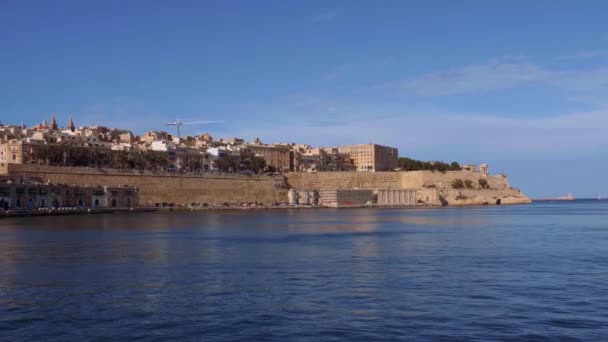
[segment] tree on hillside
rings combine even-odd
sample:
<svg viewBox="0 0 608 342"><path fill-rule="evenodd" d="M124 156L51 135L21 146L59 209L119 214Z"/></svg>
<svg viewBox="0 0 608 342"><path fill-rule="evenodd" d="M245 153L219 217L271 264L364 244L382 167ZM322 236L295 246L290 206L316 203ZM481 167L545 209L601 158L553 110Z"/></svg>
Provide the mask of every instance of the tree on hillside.
<svg viewBox="0 0 608 342"><path fill-rule="evenodd" d="M448 171L459 171L460 167L459 163L455 162L448 164L444 162L438 161L422 161L409 158L405 157L398 158L398 167L404 170L409 171L427 170L434 171L439 171L443 172Z"/></svg>
<svg viewBox="0 0 608 342"><path fill-rule="evenodd" d="M459 179L454 179L451 183L452 188L455 189L463 189L465 188L465 184L464 184L463 180Z"/></svg>
<svg viewBox="0 0 608 342"><path fill-rule="evenodd" d="M474 188L474 183L470 180L468 179L464 181L464 185L467 189L471 189Z"/></svg>

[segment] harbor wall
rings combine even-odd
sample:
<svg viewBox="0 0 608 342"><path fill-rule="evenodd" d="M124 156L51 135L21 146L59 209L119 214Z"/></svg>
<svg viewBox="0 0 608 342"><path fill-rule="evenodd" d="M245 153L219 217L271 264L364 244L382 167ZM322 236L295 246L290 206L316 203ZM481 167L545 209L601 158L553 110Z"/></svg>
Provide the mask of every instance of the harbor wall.
<svg viewBox="0 0 608 342"><path fill-rule="evenodd" d="M441 197L444 202L444 205L489 205L522 204L527 204L532 202L528 197L519 190L514 188L508 188L504 189L485 189L481 190L469 189L455 190L455 189L439 191Z"/></svg>
<svg viewBox="0 0 608 342"><path fill-rule="evenodd" d="M314 190L359 189L364 190L387 189L402 189L401 177L401 173L395 172L317 172L313 173L301 172L285 174L287 184L291 188L298 190Z"/></svg>
<svg viewBox="0 0 608 342"><path fill-rule="evenodd" d="M341 172L289 173L285 175L289 187L299 190L312 189L324 190L339 189L410 189L433 188L450 188L452 181L457 179L473 181L474 186L478 187L480 179L485 179L491 189L505 189L510 187L507 177L503 175L490 175L484 176L481 172L459 171L450 171L444 172L434 171L410 171L408 172Z"/></svg>
<svg viewBox="0 0 608 342"><path fill-rule="evenodd" d="M286 174L286 181L288 186L298 191L309 190L321 190L357 189L366 190L415 190L419 192L425 190L437 190L440 202L444 205L522 204L531 203L530 199L519 190L511 187L507 178L504 174L492 175L484 175L480 172L460 171L435 172L431 171L411 171L407 172L340 172L294 173ZM452 189L452 182L457 179L464 181L472 181L473 189ZM479 179L485 179L488 188L481 188Z"/></svg>
<svg viewBox="0 0 608 342"><path fill-rule="evenodd" d="M83 186L103 185L108 186L133 186L139 189L139 201L141 206L153 206L157 203L172 203L186 205L193 203L269 202L287 202L287 194L283 176L239 176L206 174L202 175L186 175L156 174L148 171L105 169L41 166L29 164L9 164L3 170L5 174L18 176L37 177L55 184L61 184Z"/></svg>
<svg viewBox="0 0 608 342"><path fill-rule="evenodd" d="M340 172L288 173L283 175L269 176L262 175L256 176L203 174L199 175L187 174L153 173L149 171L42 166L29 164L0 164L0 174L17 175L40 178L51 183L82 186L133 186L139 189L140 198L139 203L143 206L153 206L159 203L173 203L179 205L198 203L279 202L288 202L288 188L298 191L315 190L395 190L430 189L438 191L442 205L453 205L497 204L497 199L500 204L531 203L529 199L519 190L510 187L507 177L503 175L484 175L478 172L460 171L437 172L427 171L395 172ZM451 184L454 179L469 180L473 183L474 189L452 189ZM490 189L482 189L479 185L479 179L485 179Z"/></svg>

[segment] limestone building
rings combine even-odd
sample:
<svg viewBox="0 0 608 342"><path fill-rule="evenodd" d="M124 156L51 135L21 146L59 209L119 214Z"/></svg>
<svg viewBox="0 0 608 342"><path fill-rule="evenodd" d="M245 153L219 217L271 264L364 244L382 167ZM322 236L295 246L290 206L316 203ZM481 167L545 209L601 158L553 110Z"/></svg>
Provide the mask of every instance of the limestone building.
<svg viewBox="0 0 608 342"><path fill-rule="evenodd" d="M86 208L133 208L139 206L139 190L134 187L115 187L103 186L85 187L46 183L41 180L22 177L0 177L0 210L13 209L27 209L73 207Z"/></svg>
<svg viewBox="0 0 608 342"><path fill-rule="evenodd" d="M384 171L389 171L397 168L398 150L399 149L391 147L374 144L360 144L356 145L339 146L338 150L340 154L348 155L351 164L355 166L356 171L365 171L369 172Z"/></svg>
<svg viewBox="0 0 608 342"><path fill-rule="evenodd" d="M18 143L15 141L11 141L11 142L0 144L0 163L5 164L11 163L22 164L23 162L23 147L22 143Z"/></svg>
<svg viewBox="0 0 608 342"><path fill-rule="evenodd" d="M13 164L19 164L32 163L37 161L35 157L46 145L44 141L42 141L31 139L28 141L14 139L8 142L0 144L0 163Z"/></svg>
<svg viewBox="0 0 608 342"><path fill-rule="evenodd" d="M290 150L289 146L281 145L263 145L253 143L255 144L248 144L247 147L248 152L253 155L264 158L267 165L271 165L280 171L290 171L292 163L290 157Z"/></svg>

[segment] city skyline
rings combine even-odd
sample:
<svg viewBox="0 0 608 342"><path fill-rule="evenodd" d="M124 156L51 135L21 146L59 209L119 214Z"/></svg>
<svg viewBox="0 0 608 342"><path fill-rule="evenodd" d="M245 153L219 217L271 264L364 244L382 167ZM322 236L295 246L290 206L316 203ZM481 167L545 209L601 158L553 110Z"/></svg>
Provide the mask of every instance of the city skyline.
<svg viewBox="0 0 608 342"><path fill-rule="evenodd" d="M58 122L66 122L70 113L79 126L96 124L129 129L138 133L153 130L169 130L163 123L177 119L226 121L219 125L182 128L184 135L208 131L215 136L260 137L265 141L315 141L319 147L372 142L399 148L401 155L418 159L488 163L533 197L550 197L570 192L581 198L608 194L608 188L598 182L607 163L608 103L605 98L608 81L608 26L602 16L608 6L600 0L581 6L573 2L513 2L503 5L468 0L457 5L444 2L414 3L387 2L380 6L362 2L308 2L290 6L272 1L264 4L181 2L170 8L158 2L91 2L86 4L64 1L65 7L37 1L36 6L15 2L5 3L0 18L0 72L4 77L0 84L1 122L35 124L56 112Z"/></svg>

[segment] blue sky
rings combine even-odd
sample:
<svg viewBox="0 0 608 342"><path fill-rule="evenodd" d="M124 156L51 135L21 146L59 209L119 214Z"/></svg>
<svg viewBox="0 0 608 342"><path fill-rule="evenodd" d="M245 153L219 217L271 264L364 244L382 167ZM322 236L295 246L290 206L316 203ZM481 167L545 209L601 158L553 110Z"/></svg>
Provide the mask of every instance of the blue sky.
<svg viewBox="0 0 608 342"><path fill-rule="evenodd" d="M35 124L55 113L62 124L73 114L77 125L99 124L132 129L137 133L165 128L162 123L176 118L196 120L225 120L221 125L183 127L186 134L208 131L217 136L261 137L266 142L293 141L321 145L375 142L399 147L401 155L421 159L490 164L491 171L508 173L512 183L532 196L552 196L570 192L578 196L608 195L605 173L608 168L608 2L600 1L113 1L43 1L7 0L0 2L0 118L1 122Z"/></svg>

